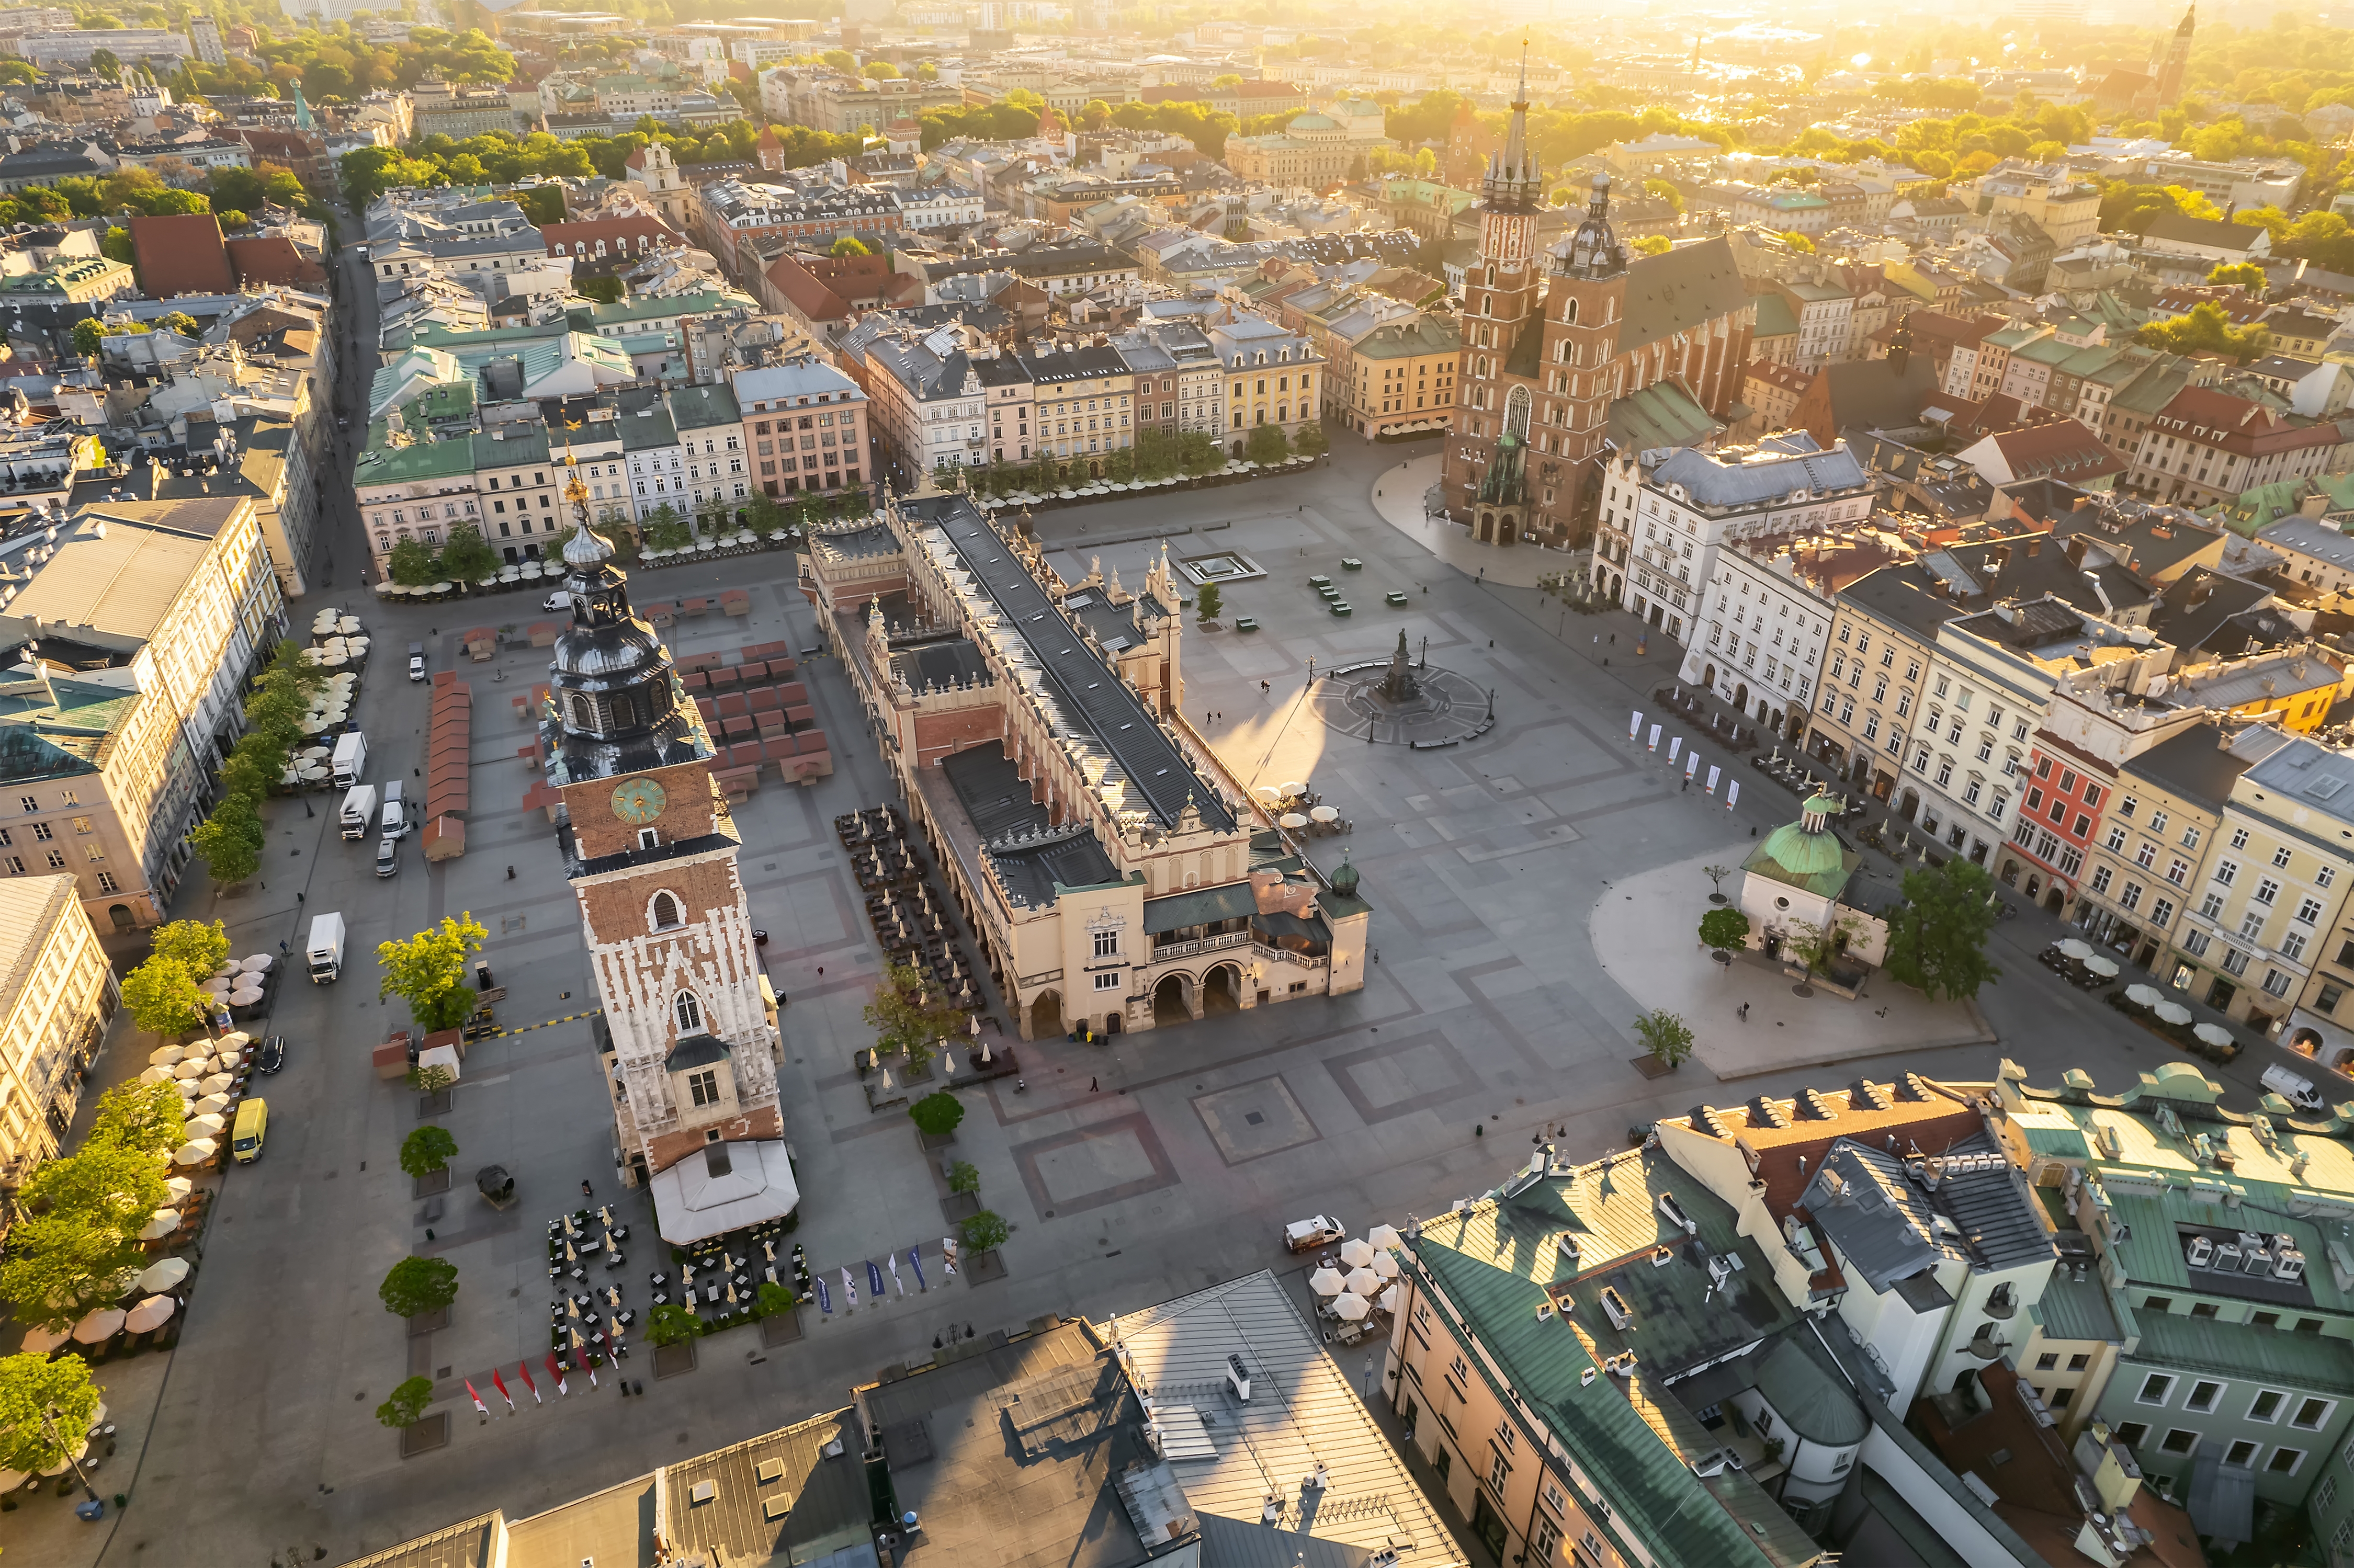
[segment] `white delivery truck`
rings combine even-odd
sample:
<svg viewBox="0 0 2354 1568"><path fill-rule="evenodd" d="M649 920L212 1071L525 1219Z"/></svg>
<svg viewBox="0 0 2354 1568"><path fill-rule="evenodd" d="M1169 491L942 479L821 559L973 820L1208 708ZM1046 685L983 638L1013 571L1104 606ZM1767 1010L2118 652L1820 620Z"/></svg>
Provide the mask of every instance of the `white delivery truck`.
<svg viewBox="0 0 2354 1568"><path fill-rule="evenodd" d="M2285 1065L2276 1064L2263 1069L2261 1082L2265 1089L2281 1096L2300 1110L2317 1114L2325 1109L2324 1097L2311 1080Z"/></svg>
<svg viewBox="0 0 2354 1568"><path fill-rule="evenodd" d="M340 826L342 837L348 841L357 841L366 837L377 803L376 786L361 783L353 786L346 793L340 810Z"/></svg>
<svg viewBox="0 0 2354 1568"><path fill-rule="evenodd" d="M345 922L340 912L331 912L313 916L306 947L306 961L314 984L329 983L339 978L345 938Z"/></svg>
<svg viewBox="0 0 2354 1568"><path fill-rule="evenodd" d="M332 758L332 782L335 787L347 789L360 782L364 773L367 754L367 746L364 732L352 730L337 737Z"/></svg>
<svg viewBox="0 0 2354 1568"><path fill-rule="evenodd" d="M398 839L407 832L403 782L396 779L384 785L381 826L383 834L388 838Z"/></svg>
<svg viewBox="0 0 2354 1568"><path fill-rule="evenodd" d="M567 609L571 607L571 596L567 591L558 590L546 596L543 602L543 610L549 611Z"/></svg>

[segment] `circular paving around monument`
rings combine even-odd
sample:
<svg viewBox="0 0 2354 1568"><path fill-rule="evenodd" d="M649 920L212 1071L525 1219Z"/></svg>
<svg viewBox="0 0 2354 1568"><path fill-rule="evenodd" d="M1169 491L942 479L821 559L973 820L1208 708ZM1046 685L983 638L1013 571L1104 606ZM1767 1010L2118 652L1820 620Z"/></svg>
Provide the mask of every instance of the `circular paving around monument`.
<svg viewBox="0 0 2354 1568"><path fill-rule="evenodd" d="M1416 691L1401 702L1385 695L1391 665L1385 661L1334 673L1317 681L1313 701L1320 719L1332 732L1383 744L1402 744L1426 747L1453 744L1483 733L1492 722L1491 700L1488 690L1467 677L1437 665L1416 665L1410 670Z"/></svg>

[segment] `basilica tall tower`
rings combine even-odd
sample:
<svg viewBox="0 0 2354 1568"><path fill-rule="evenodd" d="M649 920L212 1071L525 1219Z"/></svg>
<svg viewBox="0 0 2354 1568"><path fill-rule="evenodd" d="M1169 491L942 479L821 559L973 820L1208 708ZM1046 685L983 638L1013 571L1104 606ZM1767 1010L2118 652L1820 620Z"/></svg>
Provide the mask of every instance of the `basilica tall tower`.
<svg viewBox="0 0 2354 1568"><path fill-rule="evenodd" d="M2188 7L2166 47L2162 60L2154 58L2151 74L2155 79L2155 100L2159 108L2172 107L2180 101L2190 49L2194 32L2195 8L2194 5Z"/></svg>
<svg viewBox="0 0 2354 1568"><path fill-rule="evenodd" d="M1526 396L1512 408L1505 375L1520 359L1530 362L1522 374L1532 374L1540 334L1537 233L1543 203L1543 178L1528 138L1527 126L1526 48L1504 147L1490 156L1482 183L1478 248L1466 277L1458 409L1444 456L1442 480L1447 505L1460 521L1485 516L1498 544L1517 539L1520 513L1500 508L1525 507L1517 462L1527 439ZM1518 415L1514 441L1500 446L1512 415ZM1510 537L1502 536L1504 523L1511 522Z"/></svg>
<svg viewBox="0 0 2354 1568"><path fill-rule="evenodd" d="M652 1186L662 1237L676 1245L791 1213L800 1201L785 1147L775 1068L778 1036L756 949L738 862L740 836L713 771L714 745L652 626L633 612L610 546L588 527L586 493L567 466L577 527L563 549L572 621L557 641L541 735L549 783L559 792L566 820L559 835L600 1001L599 1052L614 1097L616 1142L626 1183Z"/></svg>

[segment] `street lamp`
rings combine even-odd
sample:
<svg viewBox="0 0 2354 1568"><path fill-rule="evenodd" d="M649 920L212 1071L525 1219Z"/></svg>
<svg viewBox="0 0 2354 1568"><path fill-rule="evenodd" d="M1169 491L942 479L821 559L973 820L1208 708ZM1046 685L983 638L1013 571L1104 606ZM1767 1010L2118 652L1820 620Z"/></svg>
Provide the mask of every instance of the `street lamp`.
<svg viewBox="0 0 2354 1568"><path fill-rule="evenodd" d="M75 1455L62 1438L55 1422L61 1414L55 1405L41 1410L40 1416L45 1431L51 1441L66 1453L67 1461L86 1494L87 1504L77 1506L76 1511L87 1520L95 1520L102 1514L103 1505Z"/></svg>

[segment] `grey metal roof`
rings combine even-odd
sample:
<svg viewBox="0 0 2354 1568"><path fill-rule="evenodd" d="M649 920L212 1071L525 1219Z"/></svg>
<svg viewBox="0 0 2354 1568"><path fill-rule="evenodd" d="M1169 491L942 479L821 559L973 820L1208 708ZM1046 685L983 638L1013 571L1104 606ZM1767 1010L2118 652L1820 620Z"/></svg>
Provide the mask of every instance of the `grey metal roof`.
<svg viewBox="0 0 2354 1568"><path fill-rule="evenodd" d="M2345 820L2354 813L2354 758L2297 736L2246 770L2249 782L2294 800L2295 804Z"/></svg>
<svg viewBox="0 0 2354 1568"><path fill-rule="evenodd" d="M1897 1155L1842 1139L1833 1144L1800 1201L1833 1242L1848 1266L1878 1292L1943 1261L1961 1262L1977 1270L2000 1270L2057 1254L2019 1173L1982 1133L1935 1154L1945 1162L1937 1189L1932 1192ZM1834 1173L1846 1191L1835 1198L1824 1173Z"/></svg>
<svg viewBox="0 0 2354 1568"><path fill-rule="evenodd" d="M1251 916L1257 914L1257 898L1246 883L1236 883L1146 900L1142 909L1143 929L1149 934L1160 934L1227 919Z"/></svg>
<svg viewBox="0 0 2354 1568"><path fill-rule="evenodd" d="M2257 541L2267 547L2291 550L2354 571L2354 539L2319 520L2297 515L2285 517L2260 532Z"/></svg>
<svg viewBox="0 0 2354 1568"><path fill-rule="evenodd" d="M971 821L1009 896L1032 907L1045 907L1055 902L1057 887L1096 886L1119 880L1119 872L1090 828L1069 822L1059 832L1053 825L1046 807L1031 800L1031 786L1001 746L984 745L949 755L940 768Z"/></svg>
<svg viewBox="0 0 2354 1568"><path fill-rule="evenodd" d="M960 638L896 650L889 655L890 675L895 682L904 681L910 689L919 693L928 688L993 683L993 675L972 641Z"/></svg>
<svg viewBox="0 0 2354 1568"><path fill-rule="evenodd" d="M2219 811L2229 798L2232 785L2248 766L2248 759L2224 747L2224 731L2211 723L2199 723L2119 766L2122 777L2145 779L2173 794Z"/></svg>
<svg viewBox="0 0 2354 1568"><path fill-rule="evenodd" d="M1839 1447L1860 1443L1871 1425L1855 1394L1836 1374L1813 1358L1791 1334L1787 1334L1755 1360L1755 1387L1787 1425L1808 1440Z"/></svg>
<svg viewBox="0 0 2354 1568"><path fill-rule="evenodd" d="M937 524L958 551L960 562L999 608L1006 626L1023 639L1066 715L1087 724L1095 743L1108 752L1162 826L1174 827L1190 801L1206 825L1216 831L1233 831L1236 821L1217 788L1200 777L1129 684L1108 670L1059 604L1036 579L967 498L957 496L909 502L906 509Z"/></svg>
<svg viewBox="0 0 2354 1568"><path fill-rule="evenodd" d="M1808 436L1795 434L1777 438L1778 451L1761 442L1758 456L1746 461L1726 461L1723 457L1687 448L1678 449L1650 472L1649 483L1681 485L1696 505L1727 508L1758 506L1783 501L1794 492L1805 491L1819 494L1865 487L1869 482L1854 456L1842 444L1824 453Z"/></svg>

